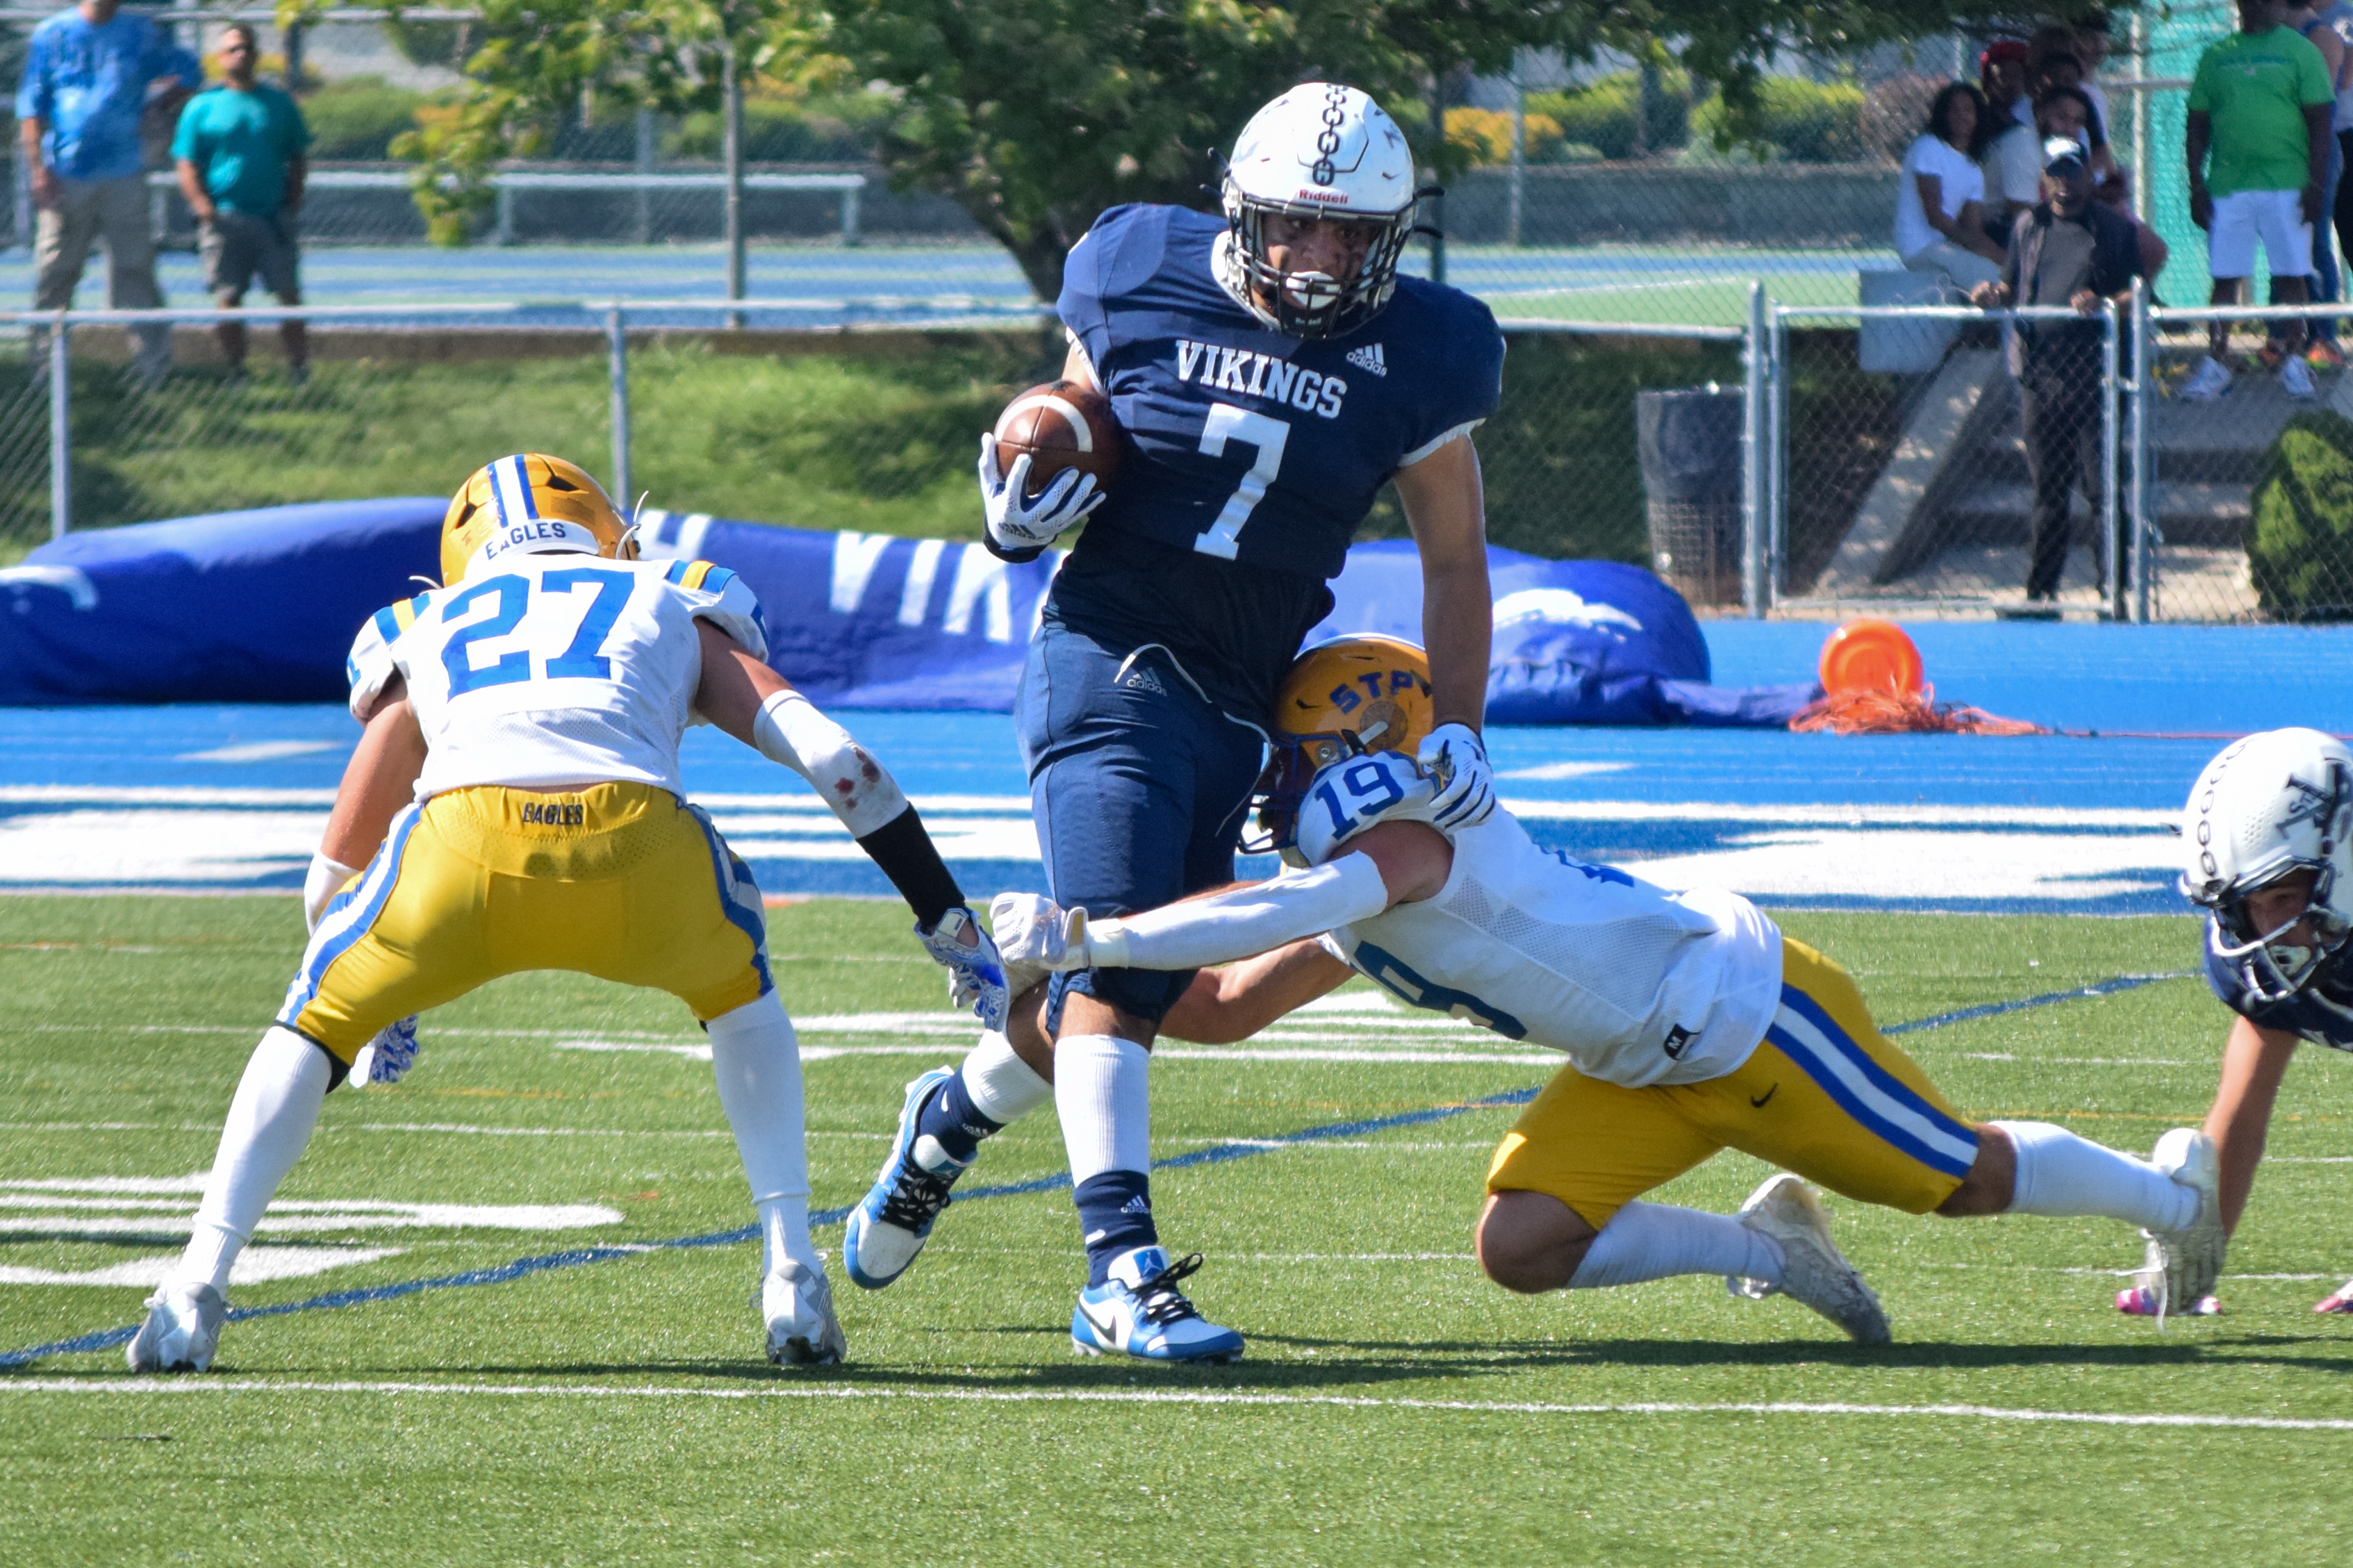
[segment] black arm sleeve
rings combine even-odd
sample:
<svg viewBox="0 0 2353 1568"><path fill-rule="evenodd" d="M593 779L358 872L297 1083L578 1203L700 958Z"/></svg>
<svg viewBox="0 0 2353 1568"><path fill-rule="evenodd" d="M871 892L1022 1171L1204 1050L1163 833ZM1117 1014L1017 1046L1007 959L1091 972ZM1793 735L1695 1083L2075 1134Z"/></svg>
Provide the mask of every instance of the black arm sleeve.
<svg viewBox="0 0 2353 1568"><path fill-rule="evenodd" d="M964 895L934 845L913 805L881 828L855 840L905 899L925 930L931 930L947 910L965 902Z"/></svg>

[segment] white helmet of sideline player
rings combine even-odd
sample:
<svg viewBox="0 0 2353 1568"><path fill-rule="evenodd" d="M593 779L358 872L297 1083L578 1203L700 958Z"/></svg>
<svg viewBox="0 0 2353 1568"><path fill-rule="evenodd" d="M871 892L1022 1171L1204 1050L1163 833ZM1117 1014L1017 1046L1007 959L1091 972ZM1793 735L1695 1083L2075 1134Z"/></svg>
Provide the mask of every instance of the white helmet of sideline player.
<svg viewBox="0 0 2353 1568"><path fill-rule="evenodd" d="M2181 823L2184 894L2214 915L2209 939L2214 953L2233 965L2257 1001L2282 1001L2308 984L2353 933L2353 750L2323 732L2303 727L2260 732L2236 742L2210 762L2191 791ZM2255 931L2246 910L2247 895L2306 869L2316 874L2305 911L2265 931ZM2306 921L2313 940L2287 940Z"/></svg>
<svg viewBox="0 0 2353 1568"><path fill-rule="evenodd" d="M1295 86L1257 111L1237 140L1221 191L1229 233L1219 254L1221 279L1237 298L1276 330L1295 337L1317 339L1344 335L1378 313L1394 293L1398 263L1412 225L1416 196L1414 160L1402 131L1367 94L1342 84L1313 82ZM1271 265L1265 226L1268 217L1362 222L1369 232L1356 275L1339 279L1320 271L1284 271Z"/></svg>

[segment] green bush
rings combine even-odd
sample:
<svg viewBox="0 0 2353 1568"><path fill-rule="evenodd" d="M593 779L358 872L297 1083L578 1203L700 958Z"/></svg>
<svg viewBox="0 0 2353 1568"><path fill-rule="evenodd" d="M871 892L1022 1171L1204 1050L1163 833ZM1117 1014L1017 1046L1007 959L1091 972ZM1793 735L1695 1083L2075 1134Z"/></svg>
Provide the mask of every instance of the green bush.
<svg viewBox="0 0 2353 1568"><path fill-rule="evenodd" d="M875 141L897 107L891 96L860 92L797 100L748 96L744 107L744 157L748 163L832 163L865 161L873 157ZM715 159L721 155L723 132L721 115L711 111L686 116L668 140L663 153L670 157Z"/></svg>
<svg viewBox="0 0 2353 1568"><path fill-rule="evenodd" d="M1561 140L1552 151L1552 161L1578 161L1584 148L1605 159L1624 159L1635 155L1636 115L1641 97L1639 74L1631 70L1607 75L1577 90L1529 94L1525 107L1531 117L1543 116L1557 127ZM1681 147L1689 137L1689 79L1683 72L1662 72L1658 97L1652 101L1646 142L1649 152L1655 153Z"/></svg>
<svg viewBox="0 0 2353 1568"><path fill-rule="evenodd" d="M1776 159L1803 163L1848 162L1866 156L1861 124L1866 94L1852 83L1818 83L1802 78L1771 77L1760 83L1761 104L1755 127ZM1694 139L1710 147L1740 145L1740 138L1729 133L1727 112L1720 95L1713 95L1693 112Z"/></svg>
<svg viewBox="0 0 2353 1568"><path fill-rule="evenodd" d="M311 158L322 161L380 161L388 158L388 143L394 136L416 127L416 110L426 101L423 95L394 85L378 76L362 76L338 79L302 99L301 109L311 133Z"/></svg>
<svg viewBox="0 0 2353 1568"><path fill-rule="evenodd" d="M2246 542L2252 584L2265 616L2281 620L2353 620L2353 422L2330 412L2311 412L2292 418L2266 453L2253 497L2253 517Z"/></svg>

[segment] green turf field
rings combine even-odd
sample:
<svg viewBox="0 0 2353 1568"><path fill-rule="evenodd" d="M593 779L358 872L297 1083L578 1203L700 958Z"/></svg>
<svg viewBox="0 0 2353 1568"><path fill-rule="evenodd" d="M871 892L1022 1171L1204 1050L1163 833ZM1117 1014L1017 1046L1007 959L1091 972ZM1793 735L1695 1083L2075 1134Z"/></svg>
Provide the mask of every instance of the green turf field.
<svg viewBox="0 0 2353 1568"><path fill-rule="evenodd" d="M2343 1430L2100 1424L1930 1409L2337 1420L2353 1417L2353 1324L2307 1310L2353 1265L2336 1193L2353 1139L2353 1082L2329 1060L2292 1074L2273 1152L2223 1287L2228 1316L2158 1330L2107 1305L2138 1244L2113 1223L1917 1220L1833 1200L1845 1244L1886 1299L1899 1342L1865 1352L1788 1301L1732 1302L1713 1279L1520 1300L1483 1283L1466 1252L1486 1156L1512 1112L1492 1109L1165 1173L1155 1190L1169 1241L1209 1255L1195 1300L1251 1337L1243 1364L1181 1372L1074 1357L1064 1331L1081 1266L1066 1194L1003 1197L951 1210L918 1269L876 1296L838 1282L854 1365L818 1375L779 1373L759 1359L753 1245L652 1251L498 1284L230 1324L214 1374L130 1384L115 1350L0 1373L0 1562L356 1563L1598 1563L2328 1562L2341 1556ZM559 1049L569 1042L691 1047L696 1037L674 1003L564 976L506 981L428 1019L420 1067L395 1089L335 1093L286 1200L607 1206L621 1221L558 1234L379 1226L335 1218L261 1243L399 1249L375 1261L235 1290L245 1309L596 1244L662 1241L739 1226L749 1213L705 1063L670 1051ZM21 1217L28 1181L181 1177L206 1167L228 1092L298 952L291 899L0 900L0 1185ZM1967 1111L2048 1118L2137 1150L2205 1107L2222 1026L2200 982L2181 979L1905 1037ZM1411 1028L1336 1014L1291 1026L1297 1050L1375 1046L1426 1060L1261 1060L1168 1053L1155 1075L1158 1156L1495 1096L1539 1082L1545 1061L1455 1025ZM1887 1023L2186 964L2197 940L2189 921L1789 914L1786 927L1843 958ZM772 946L789 1006L803 1018L941 1006L896 905L818 902L774 910ZM817 1204L849 1205L871 1179L906 1078L951 1050L867 1055L902 1041L812 1027L805 1034ZM142 1289L0 1283L0 1351L132 1322ZM176 1250L154 1235L9 1228L0 1243L6 1270L90 1271ZM1063 1167L1056 1125L1042 1114L991 1144L973 1184L1051 1176ZM1673 1200L1730 1209L1763 1172L1725 1156L1667 1190ZM1866 1405L1880 1412L1692 1407Z"/></svg>

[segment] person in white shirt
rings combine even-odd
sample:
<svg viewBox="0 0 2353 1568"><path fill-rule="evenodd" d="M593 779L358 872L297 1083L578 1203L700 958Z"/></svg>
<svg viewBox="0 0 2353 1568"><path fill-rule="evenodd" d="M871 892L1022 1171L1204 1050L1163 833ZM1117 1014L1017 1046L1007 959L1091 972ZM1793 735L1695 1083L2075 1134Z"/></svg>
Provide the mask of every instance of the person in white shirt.
<svg viewBox="0 0 2353 1568"><path fill-rule="evenodd" d="M1983 176L1972 153L1979 133L1987 125L1984 100L1974 86L1957 82L1946 86L1932 102L1925 131L1905 153L1899 175L1894 237L1895 250L1907 269L1947 276L1960 293L1999 276L2005 250L1984 229Z"/></svg>
<svg viewBox="0 0 2353 1568"><path fill-rule="evenodd" d="M1741 1295L1788 1294L1866 1343L1889 1338L1879 1300L1834 1247L1808 1177L1852 1198L1915 1214L2103 1215L2143 1226L2151 1239L2150 1285L2169 1302L2196 1300L2222 1264L2218 1172L2211 1142L2190 1128L2166 1133L2152 1163L2115 1152L2046 1122L1963 1121L1915 1062L1880 1033L1852 978L1826 956L1785 936L1749 901L1717 889L1674 893L1535 844L1508 808L1448 832L1432 825L1431 789L1408 752L1427 715L1411 695L1418 649L1388 638L1350 637L1303 655L1276 705L1288 721L1261 797L1261 822L1294 868L1273 879L1125 917L1093 921L1036 895L999 895L992 922L1008 963L1183 969L1257 958L1196 979L1169 1026L1193 1038L1233 1040L1361 973L1408 1004L1563 1052L1568 1059L1499 1145L1474 1238L1482 1268L1500 1286L1524 1293L1620 1285L1681 1274L1723 1274ZM1738 1218L1636 1200L1730 1146L1787 1169L1755 1192ZM1398 676L1370 703L1344 679L1356 652L1375 644Z"/></svg>

